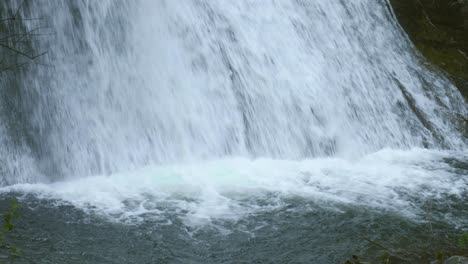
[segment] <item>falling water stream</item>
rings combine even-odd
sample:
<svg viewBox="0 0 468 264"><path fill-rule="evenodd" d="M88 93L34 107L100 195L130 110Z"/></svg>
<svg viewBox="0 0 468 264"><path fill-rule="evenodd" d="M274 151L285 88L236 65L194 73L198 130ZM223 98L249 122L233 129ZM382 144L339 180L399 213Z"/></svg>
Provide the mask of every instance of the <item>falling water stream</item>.
<svg viewBox="0 0 468 264"><path fill-rule="evenodd" d="M460 117L467 116L468 110L463 98L454 85L440 72L429 67L416 51L394 17L387 0L236 0L140 0L136 1L108 0L91 1L39 0L29 2L20 10L24 17L38 17L56 34L34 45L35 50L48 50L46 66L37 65L0 80L0 177L3 183L2 198L16 196L25 207L15 240L25 252L20 261L27 263L296 263L341 263L349 254L374 252L371 245L357 238L364 234L391 243L409 245L425 234L429 204L432 225L453 232L468 228L468 212L462 205L468 202L468 152ZM8 0L2 13L18 9L18 2ZM24 27L34 30L34 21L25 22Z"/></svg>

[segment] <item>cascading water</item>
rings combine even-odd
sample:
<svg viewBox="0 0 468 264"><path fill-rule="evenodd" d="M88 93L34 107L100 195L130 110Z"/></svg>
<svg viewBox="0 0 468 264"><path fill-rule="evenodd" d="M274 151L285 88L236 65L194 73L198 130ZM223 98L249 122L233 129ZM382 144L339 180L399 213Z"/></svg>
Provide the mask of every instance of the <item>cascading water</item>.
<svg viewBox="0 0 468 264"><path fill-rule="evenodd" d="M214 219L233 219L283 206L292 197L390 209L411 217L419 213L408 195L416 191L423 197L466 194L468 180L459 176L465 172L449 168L444 159L466 160L466 141L459 120L468 113L466 105L460 93L442 74L429 71L397 23L386 0L327 1L311 0L244 0L118 1L110 0L88 1L29 1L21 10L24 17L42 17L56 35L34 48L50 50L46 61L53 67L34 66L22 71L21 78L4 79L0 84L0 91L5 91L15 81L16 93L4 93L0 106L0 165L4 184L23 183L4 188L4 192L34 193L44 199L57 199L86 210L125 221L147 216L180 215L186 225L210 222ZM17 7L13 1L8 7L14 11ZM468 224L452 218L459 226Z"/></svg>
<svg viewBox="0 0 468 264"><path fill-rule="evenodd" d="M308 1L257 2L253 1L190 1L170 3L166 1L140 1L133 3L113 1L36 1L29 6L31 18L47 16L50 26L58 34L47 43L54 68L36 69L24 79L24 93L34 94L23 102L30 114L28 120L40 167L46 168L44 173L79 176L112 172L154 163L223 157L227 155L297 159L321 156L359 156L385 147L406 148L412 147L463 148L465 144L453 124L456 114L467 114L462 98L450 82L425 70L413 54L410 44L398 27L385 1L326 2Z"/></svg>

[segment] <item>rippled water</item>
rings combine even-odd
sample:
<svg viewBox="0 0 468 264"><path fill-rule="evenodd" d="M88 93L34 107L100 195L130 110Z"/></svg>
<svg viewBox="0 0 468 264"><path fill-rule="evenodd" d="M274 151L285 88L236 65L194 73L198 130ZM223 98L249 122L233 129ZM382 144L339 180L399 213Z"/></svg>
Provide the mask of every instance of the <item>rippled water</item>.
<svg viewBox="0 0 468 264"><path fill-rule="evenodd" d="M468 228L468 212L464 206L468 201L468 165L465 152L438 152L416 149L411 151L385 150L354 161L347 161L334 158L298 161L229 159L195 164L154 166L135 171L107 176L98 176L48 184L22 184L4 188L2 197L16 197L24 207L13 241L24 251L19 263L40 259L39 263L241 263L340 263L353 254L361 254L371 259L382 253L380 248L363 239L368 238L393 248L414 252L409 263L416 263L416 255L432 254L431 249L435 243L439 249L456 241L458 235Z"/></svg>

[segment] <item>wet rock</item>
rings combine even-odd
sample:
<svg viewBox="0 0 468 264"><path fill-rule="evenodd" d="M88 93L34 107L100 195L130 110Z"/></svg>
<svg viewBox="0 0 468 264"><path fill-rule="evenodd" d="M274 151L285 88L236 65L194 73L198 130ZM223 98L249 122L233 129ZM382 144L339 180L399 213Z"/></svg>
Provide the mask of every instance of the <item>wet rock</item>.
<svg viewBox="0 0 468 264"><path fill-rule="evenodd" d="M391 0L391 4L400 23L407 33L415 45L427 59L431 63L444 70L458 87L464 96L468 99L468 0Z"/></svg>
<svg viewBox="0 0 468 264"><path fill-rule="evenodd" d="M458 256L454 256L450 258L445 261L444 264L468 264L468 258L466 257Z"/></svg>

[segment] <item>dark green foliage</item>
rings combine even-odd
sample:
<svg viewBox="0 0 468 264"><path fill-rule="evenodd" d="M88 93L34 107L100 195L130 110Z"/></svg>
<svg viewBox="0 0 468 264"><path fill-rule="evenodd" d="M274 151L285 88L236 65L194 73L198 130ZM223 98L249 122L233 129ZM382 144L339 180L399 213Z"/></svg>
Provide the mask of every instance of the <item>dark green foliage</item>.
<svg viewBox="0 0 468 264"><path fill-rule="evenodd" d="M464 249L468 251L468 232L461 234L457 242L458 247L463 250Z"/></svg>
<svg viewBox="0 0 468 264"><path fill-rule="evenodd" d="M12 260L18 257L20 253L20 251L8 241L8 235L15 230L14 220L19 219L19 210L21 210L21 206L18 205L14 199L10 199L10 205L6 213L3 214L3 231L0 231L0 245L1 253L8 255L9 259Z"/></svg>
<svg viewBox="0 0 468 264"><path fill-rule="evenodd" d="M21 207L18 205L16 203L12 198L10 201L10 208L8 212L4 214L4 219L5 225L4 223L3 230L6 231L12 231L14 227L13 222L12 224L13 217L17 219L19 216L18 211Z"/></svg>
<svg viewBox="0 0 468 264"><path fill-rule="evenodd" d="M436 256L437 264L443 264L444 257L444 253L442 252L438 252Z"/></svg>

